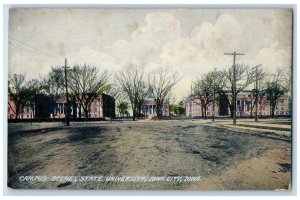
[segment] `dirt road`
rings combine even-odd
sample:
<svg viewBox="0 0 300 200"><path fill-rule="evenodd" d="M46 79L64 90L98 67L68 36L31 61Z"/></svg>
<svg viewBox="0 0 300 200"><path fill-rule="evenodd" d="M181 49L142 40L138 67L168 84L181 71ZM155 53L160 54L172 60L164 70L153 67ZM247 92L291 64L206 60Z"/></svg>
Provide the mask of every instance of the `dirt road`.
<svg viewBox="0 0 300 200"><path fill-rule="evenodd" d="M9 185L14 188L75 189L143 189L176 190L245 190L250 189L263 190L288 189L291 178L291 141L286 141L237 132L219 127L208 126L190 121L141 121L139 122L114 122L72 123L71 127L62 127L61 124L51 123L34 124L34 127L27 124L9 124L8 162L9 178ZM65 181L57 182L20 181L20 176L118 176L171 177L186 176L201 177L201 181L187 182L87 182L82 183Z"/></svg>

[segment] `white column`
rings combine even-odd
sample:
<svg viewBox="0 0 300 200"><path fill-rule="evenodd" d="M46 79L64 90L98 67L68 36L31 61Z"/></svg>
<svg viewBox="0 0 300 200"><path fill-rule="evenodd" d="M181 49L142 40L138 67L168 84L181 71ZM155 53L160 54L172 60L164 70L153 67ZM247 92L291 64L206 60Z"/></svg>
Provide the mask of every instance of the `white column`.
<svg viewBox="0 0 300 200"><path fill-rule="evenodd" d="M244 100L241 100L241 111L244 111Z"/></svg>

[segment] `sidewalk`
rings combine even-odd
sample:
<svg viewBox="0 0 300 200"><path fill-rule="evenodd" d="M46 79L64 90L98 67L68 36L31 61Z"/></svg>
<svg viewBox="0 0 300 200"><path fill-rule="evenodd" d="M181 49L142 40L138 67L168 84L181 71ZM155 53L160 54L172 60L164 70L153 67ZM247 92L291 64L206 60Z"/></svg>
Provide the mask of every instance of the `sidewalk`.
<svg viewBox="0 0 300 200"><path fill-rule="evenodd" d="M209 126L216 127L220 127L225 128L232 131L236 131L244 133L248 133L263 136L279 139L288 140L290 140L292 131L291 130L291 121L286 119L263 119L256 122L255 123L253 119L240 119L242 120L237 119L237 123L234 127L232 120L222 120L213 122L210 120L205 120L206 122L205 124ZM204 120L200 123L202 124Z"/></svg>

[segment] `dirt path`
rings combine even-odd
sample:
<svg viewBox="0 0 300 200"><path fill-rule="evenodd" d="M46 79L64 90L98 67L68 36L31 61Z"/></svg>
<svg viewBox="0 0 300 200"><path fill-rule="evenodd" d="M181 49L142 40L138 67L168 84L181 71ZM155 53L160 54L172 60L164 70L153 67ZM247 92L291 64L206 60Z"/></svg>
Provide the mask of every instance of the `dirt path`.
<svg viewBox="0 0 300 200"><path fill-rule="evenodd" d="M290 142L272 139L243 133L233 132L229 130L185 121L148 121L144 122L83 123L73 124L71 128L54 127L40 126L39 128L27 127L10 128L9 155L10 185L15 188L79 189L136 189L209 190L282 189L287 189L291 179L291 146ZM201 176L204 180L195 182L166 182L144 183L133 182L119 183L102 183L88 182L84 183L56 182L26 183L17 181L17 176L21 175L70 176L153 176L157 177L196 176Z"/></svg>

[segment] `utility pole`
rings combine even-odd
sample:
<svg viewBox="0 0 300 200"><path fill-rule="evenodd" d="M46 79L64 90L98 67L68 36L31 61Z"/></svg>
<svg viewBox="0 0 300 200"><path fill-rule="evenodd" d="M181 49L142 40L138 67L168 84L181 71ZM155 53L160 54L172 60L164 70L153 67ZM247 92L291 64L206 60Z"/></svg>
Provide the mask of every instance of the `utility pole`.
<svg viewBox="0 0 300 200"><path fill-rule="evenodd" d="M190 103L189 101L190 105L190 110L189 115L190 113L190 119L192 119L192 112L191 114L192 106L192 86L191 84L190 98Z"/></svg>
<svg viewBox="0 0 300 200"><path fill-rule="evenodd" d="M214 68L213 84L213 115L212 119L213 123L215 119L215 80L216 76L215 78L216 74L216 68Z"/></svg>
<svg viewBox="0 0 300 200"><path fill-rule="evenodd" d="M68 95L68 89L67 74L67 60L65 57L65 64L64 69L65 75L65 79L66 95L66 112L65 117L67 126L70 126L69 117L69 110Z"/></svg>
<svg viewBox="0 0 300 200"><path fill-rule="evenodd" d="M224 55L230 55L232 56L233 54L233 67L232 65L233 69L233 89L232 93L233 92L232 96L233 100L233 124L236 125L236 63L235 65L236 61L236 56L239 55L244 55L244 53L238 53L235 52L231 53L224 53Z"/></svg>
<svg viewBox="0 0 300 200"><path fill-rule="evenodd" d="M112 96L109 96L109 100L110 104L109 102L110 116L110 120L112 124L112 103L111 99L112 101Z"/></svg>
<svg viewBox="0 0 300 200"><path fill-rule="evenodd" d="M256 69L256 86L255 90L256 94L255 92L256 96L255 99L256 107L256 111L255 122L258 122L258 67L262 65L260 64L261 65L257 65L255 71Z"/></svg>

